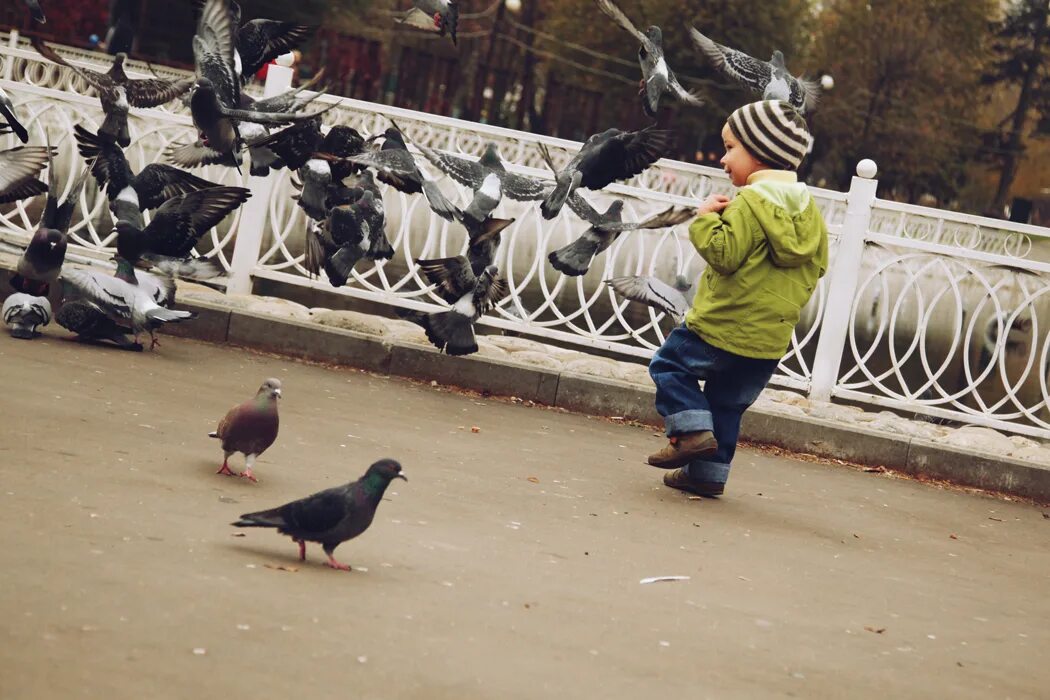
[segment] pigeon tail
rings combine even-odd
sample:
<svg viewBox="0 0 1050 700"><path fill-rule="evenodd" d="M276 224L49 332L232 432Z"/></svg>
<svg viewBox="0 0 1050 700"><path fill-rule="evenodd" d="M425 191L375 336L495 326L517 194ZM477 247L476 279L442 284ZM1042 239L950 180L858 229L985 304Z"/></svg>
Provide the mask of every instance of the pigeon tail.
<svg viewBox="0 0 1050 700"><path fill-rule="evenodd" d="M219 436L217 431L213 431L208 434L208 437L218 439L220 439L220 436Z"/></svg>
<svg viewBox="0 0 1050 700"><path fill-rule="evenodd" d="M179 322L196 318L197 314L194 312L169 309L162 307L156 307L145 312L145 317L147 321L146 327L155 328L165 323L174 322Z"/></svg>
<svg viewBox="0 0 1050 700"><path fill-rule="evenodd" d="M422 190L426 197L432 210L440 217L449 221L454 221L458 210L452 202L442 193L437 184L429 180L423 179L422 184Z"/></svg>
<svg viewBox="0 0 1050 700"><path fill-rule="evenodd" d="M263 511L241 515L239 520L231 523L232 526L241 527L253 527L282 528L287 526L285 519L280 513L278 508L266 511Z"/></svg>
<svg viewBox="0 0 1050 700"><path fill-rule="evenodd" d="M586 273L597 251L597 243L581 236L567 245L550 253L548 259L554 269L568 276L580 276Z"/></svg>
<svg viewBox="0 0 1050 700"><path fill-rule="evenodd" d="M442 24L441 31L443 35L447 31L454 45L458 47L457 34L459 18L459 6L457 0L449 0L447 13L442 19Z"/></svg>
<svg viewBox="0 0 1050 700"><path fill-rule="evenodd" d="M429 340L437 347L454 356L471 354L479 351L473 328L473 323L470 318L454 311L428 314L425 318L424 329Z"/></svg>
<svg viewBox="0 0 1050 700"><path fill-rule="evenodd" d="M142 260L148 262L153 269L168 277L196 281L204 281L213 279L222 275L222 268L213 260L196 257L190 257L180 258L148 253L142 256Z"/></svg>
<svg viewBox="0 0 1050 700"><path fill-rule="evenodd" d="M330 282L335 287L340 287L346 284L352 274L354 267L362 257L362 253L358 247L345 246L340 248L332 255L325 260L324 267Z"/></svg>
<svg viewBox="0 0 1050 700"><path fill-rule="evenodd" d="M541 213L543 218L548 220L552 219L558 215L568 198L578 187L582 179L582 173L578 171L573 173L571 180L566 178L559 179L558 183L554 189L541 204Z"/></svg>
<svg viewBox="0 0 1050 700"><path fill-rule="evenodd" d="M131 142L128 126L127 114L123 112L115 112L107 114L98 132L99 137L106 137L117 143L123 148L127 148Z"/></svg>

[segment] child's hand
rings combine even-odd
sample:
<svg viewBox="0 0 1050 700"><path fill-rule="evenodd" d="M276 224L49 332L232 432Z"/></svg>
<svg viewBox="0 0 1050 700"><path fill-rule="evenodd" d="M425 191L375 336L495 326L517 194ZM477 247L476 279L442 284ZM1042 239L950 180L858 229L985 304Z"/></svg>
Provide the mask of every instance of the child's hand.
<svg viewBox="0 0 1050 700"><path fill-rule="evenodd" d="M729 197L721 194L711 194L702 201L696 212L700 216L710 213L715 213L720 212L726 208L731 201Z"/></svg>

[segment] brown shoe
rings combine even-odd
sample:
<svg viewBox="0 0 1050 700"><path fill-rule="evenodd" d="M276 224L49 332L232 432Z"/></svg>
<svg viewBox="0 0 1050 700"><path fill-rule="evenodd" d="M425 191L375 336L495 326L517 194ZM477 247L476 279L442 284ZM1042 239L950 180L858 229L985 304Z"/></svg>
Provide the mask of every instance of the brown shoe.
<svg viewBox="0 0 1050 700"><path fill-rule="evenodd" d="M663 482L669 487L695 494L695 495L709 497L716 497L724 494L724 484L716 482L708 482L695 480L686 473L684 469L677 469L664 475Z"/></svg>
<svg viewBox="0 0 1050 700"><path fill-rule="evenodd" d="M672 469L685 466L694 459L710 455L717 451L718 445L712 431L704 430L671 437L668 445L658 452L648 456L648 464L663 469Z"/></svg>

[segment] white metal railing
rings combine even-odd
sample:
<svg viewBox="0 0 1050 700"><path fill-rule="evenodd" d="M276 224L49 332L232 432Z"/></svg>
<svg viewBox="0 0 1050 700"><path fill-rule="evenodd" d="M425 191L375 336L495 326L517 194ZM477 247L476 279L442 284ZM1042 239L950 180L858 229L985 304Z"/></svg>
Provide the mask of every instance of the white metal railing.
<svg viewBox="0 0 1050 700"><path fill-rule="evenodd" d="M806 391L815 399L843 398L1050 438L1047 410L1048 324L1047 265L1050 230L876 199L874 165L866 177L855 177L848 193L811 188L830 228L832 265L805 312L773 383ZM685 225L667 231L625 232L583 277L568 278L550 268L546 254L580 234L586 226L567 211L551 222L542 220L534 204L504 201L496 214L517 219L505 232L496 262L510 282L511 295L480 323L537 337L646 359L661 342L671 323L653 310L617 300L601 281L622 274L652 274L670 281L679 272L694 279L704 267L688 241ZM397 252L392 260L359 268L345 287L335 290L323 279L311 279L303 267L304 216L291 198L292 188L286 170L261 179L213 165L200 174L219 183L249 186L254 195L237 214L203 239L197 253L214 258L228 271L228 292L249 294L253 278L272 280L410 309L433 310L444 307L419 273L414 259L459 254L466 246L464 231L432 215L424 199L383 188L389 235ZM325 115L326 123L350 124L366 135L384 130L393 118L415 142L473 156L489 141L496 141L511 171L547 177L535 144L546 143L556 161L564 161L579 147L577 143L354 100L322 96L316 104L339 103ZM45 131L59 150L59 169L83 167L70 134L73 122L95 130L102 119L98 102L68 70L47 63L31 49L0 47L0 81L23 114L29 114L34 142L43 143ZM670 205L694 206L702 193L733 190L722 171L663 159L637 179L586 195L600 209L623 197L625 218L644 218ZM184 106L177 102L160 109L132 111L128 157L135 169L160 158L166 145L196 136ZM73 242L83 252L107 254L115 241L104 198L88 187L73 228ZM0 234L23 241L34 228L42 202L33 200L0 212ZM467 199L467 191L420 160L421 167L458 202ZM272 94L288 85L290 71L271 67L265 91ZM105 64L107 57L65 52L68 59Z"/></svg>

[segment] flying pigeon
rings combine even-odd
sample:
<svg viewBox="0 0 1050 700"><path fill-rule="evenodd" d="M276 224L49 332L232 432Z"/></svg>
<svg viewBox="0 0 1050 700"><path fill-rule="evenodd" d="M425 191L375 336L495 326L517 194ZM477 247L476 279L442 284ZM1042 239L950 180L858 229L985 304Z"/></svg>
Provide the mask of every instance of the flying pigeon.
<svg viewBox="0 0 1050 700"><path fill-rule="evenodd" d="M424 30L437 32L441 37L448 33L454 45L457 45L457 33L459 17L459 9L457 0L413 0L413 8L397 15L396 21Z"/></svg>
<svg viewBox="0 0 1050 700"><path fill-rule="evenodd" d="M819 90L817 82L793 77L787 70L782 52L776 49L769 62L759 60L745 53L716 43L694 28L690 28L690 34L696 48L708 58L724 76L763 96L763 100L783 100L802 113L812 109L818 100Z"/></svg>
<svg viewBox="0 0 1050 700"><path fill-rule="evenodd" d="M209 434L209 437L220 439L225 461L216 473L234 476L240 476L255 482L257 481L252 471L255 459L273 444L277 437L279 424L277 401L282 392L280 379L268 378L259 388L255 397L229 410L219 423L217 430ZM228 458L236 452L245 454L246 470L238 475L228 467Z"/></svg>
<svg viewBox="0 0 1050 700"><path fill-rule="evenodd" d="M433 290L453 307L449 311L426 314L403 312L403 316L417 323L423 327L429 340L439 349L450 355L465 355L478 351L473 324L508 294L507 282L500 277L498 268L492 264L479 275L474 274L467 258L463 256L456 257L416 261L429 282L437 287Z"/></svg>
<svg viewBox="0 0 1050 700"><path fill-rule="evenodd" d="M49 186L35 178L47 163L49 151L47 147L18 147L0 152L0 205L35 196L47 192Z"/></svg>
<svg viewBox="0 0 1050 700"><path fill-rule="evenodd" d="M25 4L28 6L31 15L34 20L39 23L42 24L46 23L46 18L42 8L41 7L39 0L25 0Z"/></svg>
<svg viewBox="0 0 1050 700"><path fill-rule="evenodd" d="M77 334L79 340L86 342L107 340L126 350L141 352L144 346L128 337L131 329L117 323L97 304L87 299L65 299L55 315L56 322L65 329Z"/></svg>
<svg viewBox="0 0 1050 700"><path fill-rule="evenodd" d="M236 51L240 66L239 72L242 82L248 82L265 65L276 58L291 51L312 35L317 27L290 22L267 19L256 19L244 23L236 31ZM230 1L234 27L240 25L241 9L238 2Z"/></svg>
<svg viewBox="0 0 1050 700"><path fill-rule="evenodd" d="M14 290L37 296L48 296L51 283L58 278L64 261L67 245L67 235L75 205L81 194L89 169L85 168L71 186L68 194L59 202L60 190L50 148L47 149L48 169L48 195L41 221L17 263L15 275L9 281Z"/></svg>
<svg viewBox="0 0 1050 700"><path fill-rule="evenodd" d="M435 183L425 178L419 169L412 155L408 150L401 132L398 128L390 127L383 134L372 137L372 139L385 138L383 146L379 151L370 151L348 158L350 162L375 169L380 181L392 186L399 191L409 194L423 192L427 199L432 210L439 216L449 221L453 220L454 205L448 200Z"/></svg>
<svg viewBox="0 0 1050 700"><path fill-rule="evenodd" d="M263 527L276 528L279 533L290 537L299 545L299 561L305 561L306 541L320 543L328 559L326 565L337 570L351 571L351 567L334 559L334 550L342 543L358 536L368 529L388 486L393 479L407 480L399 463L391 459L382 459L372 464L360 480L338 487L330 488L270 510L244 514L232 525L238 527Z"/></svg>
<svg viewBox="0 0 1050 700"><path fill-rule="evenodd" d="M422 154L435 166L461 184L470 188L475 192L485 189L495 194L495 190L491 184L486 185L486 179L491 175L496 175L500 184L499 195L518 201L528 201L544 199L552 189L550 182L527 177L509 172L502 161L497 146L494 142L487 142L480 158L476 161L435 150L421 144L415 144ZM492 207L498 205L498 200Z"/></svg>
<svg viewBox="0 0 1050 700"><path fill-rule="evenodd" d="M116 274L112 276L96 270L67 270L62 273L66 299L85 298L97 304L117 323L127 323L136 337L142 332L147 332L151 338L151 349L159 345L154 332L165 323L186 321L195 318L197 313L166 308L161 304L170 303L174 296L174 281L134 269L130 262L118 256Z"/></svg>
<svg viewBox="0 0 1050 700"><path fill-rule="evenodd" d="M624 180L639 174L668 152L670 145L670 132L656 129L651 126L639 131L627 132L613 128L592 136L586 141L581 149L556 176L557 185L541 204L541 213L544 219L552 219L558 214L568 197L578 188L599 190L617 180Z"/></svg>
<svg viewBox="0 0 1050 700"><path fill-rule="evenodd" d="M373 190L363 189L350 204L341 204L332 208L323 226L313 226L308 236L306 256L304 266L310 274L317 275L322 265L333 287L340 287L346 284L357 262L363 258L374 260L393 258L394 250L385 233L385 214L382 200Z"/></svg>
<svg viewBox="0 0 1050 700"><path fill-rule="evenodd" d="M677 275L674 287L654 277L628 276L607 280L607 284L622 298L644 304L666 313L678 320L682 319L691 307L697 284L689 282L683 275Z"/></svg>
<svg viewBox="0 0 1050 700"><path fill-rule="evenodd" d="M28 143L28 133L26 129L18 120L15 111L14 105L10 98L4 90L0 87L0 115L6 123L15 133L22 143Z"/></svg>
<svg viewBox="0 0 1050 700"><path fill-rule="evenodd" d="M52 315L50 303L47 297L35 296L23 293L14 293L7 297L2 306L2 318L9 327L11 336L20 339L31 339L39 335L38 327L48 325Z"/></svg>
<svg viewBox="0 0 1050 700"><path fill-rule="evenodd" d="M702 106L703 102L699 97L685 90L667 64L662 44L662 30L656 26L649 26L644 33L640 32L621 10L610 0L596 0L600 9L640 42L638 57L642 73L639 93L645 113L651 117L656 117L661 96L666 92L681 101L695 107Z"/></svg>
<svg viewBox="0 0 1050 700"><path fill-rule="evenodd" d="M130 79L124 71L123 65L128 56L124 53L117 53L108 72L103 73L72 65L37 37L32 37L32 44L40 55L55 63L69 68L97 91L106 117L98 133L114 140L124 148L130 144L127 116L130 107L155 107L170 101L190 89L192 82L188 79L173 81L155 78L145 79Z"/></svg>

